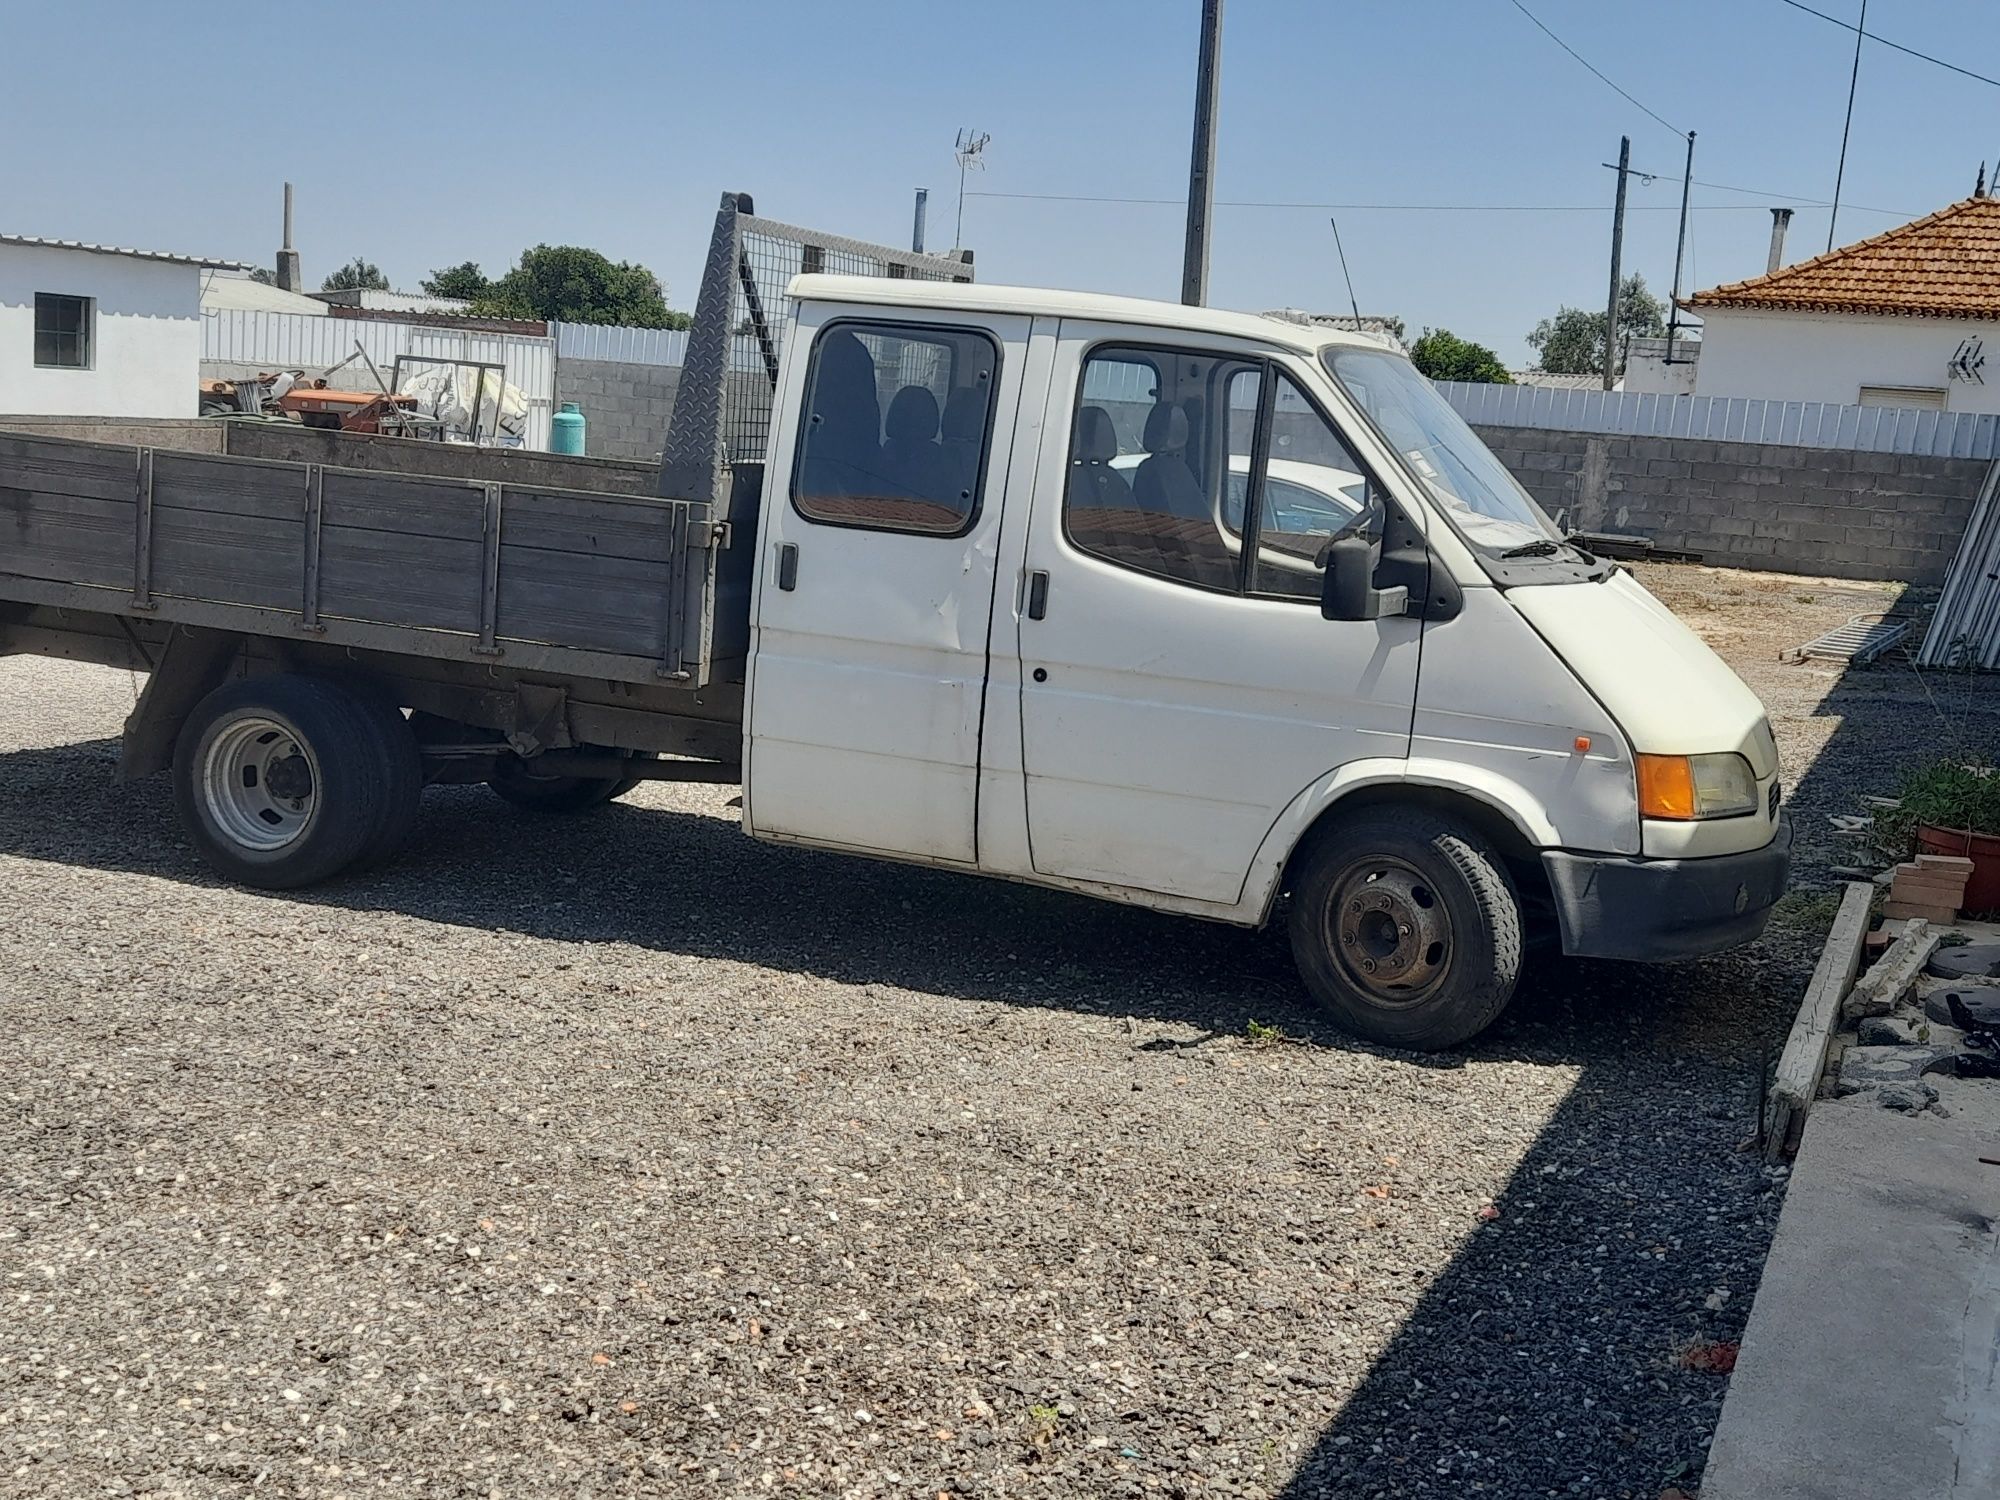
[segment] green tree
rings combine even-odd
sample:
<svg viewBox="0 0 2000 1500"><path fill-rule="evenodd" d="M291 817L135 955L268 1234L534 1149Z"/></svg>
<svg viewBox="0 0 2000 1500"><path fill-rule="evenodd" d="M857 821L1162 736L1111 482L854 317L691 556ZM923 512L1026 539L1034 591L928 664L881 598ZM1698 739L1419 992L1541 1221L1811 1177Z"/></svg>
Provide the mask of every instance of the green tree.
<svg viewBox="0 0 2000 1500"><path fill-rule="evenodd" d="M390 282L375 264L358 257L325 278L322 285L323 291L364 290L390 290Z"/></svg>
<svg viewBox="0 0 2000 1500"><path fill-rule="evenodd" d="M1445 329L1431 329L1427 327L1410 349L1410 356L1419 371L1431 379L1504 384L1512 383L1511 377L1494 352L1484 346L1458 337Z"/></svg>
<svg viewBox="0 0 2000 1500"><path fill-rule="evenodd" d="M1564 305L1553 318L1544 319L1527 336L1527 343L1539 353L1539 369L1548 373L1595 374L1604 368L1606 313L1602 310L1592 312ZM1635 273L1622 283L1619 319L1618 370L1623 370L1625 340L1636 337L1659 337L1665 333L1666 306L1646 289L1642 275Z"/></svg>
<svg viewBox="0 0 2000 1500"><path fill-rule="evenodd" d="M431 296L476 301L491 295L492 284L476 263L469 261L434 271L420 283L423 292Z"/></svg>
<svg viewBox="0 0 2000 1500"><path fill-rule="evenodd" d="M253 282L268 286L275 286L278 281L274 270L264 267L257 267L250 271L248 279Z"/></svg>
<svg viewBox="0 0 2000 1500"><path fill-rule="evenodd" d="M657 328L686 328L691 318L668 308L661 283L646 267L628 262L612 262L600 253L580 247L539 245L523 253L517 265L491 284L486 294L475 301L472 311L482 315Z"/></svg>

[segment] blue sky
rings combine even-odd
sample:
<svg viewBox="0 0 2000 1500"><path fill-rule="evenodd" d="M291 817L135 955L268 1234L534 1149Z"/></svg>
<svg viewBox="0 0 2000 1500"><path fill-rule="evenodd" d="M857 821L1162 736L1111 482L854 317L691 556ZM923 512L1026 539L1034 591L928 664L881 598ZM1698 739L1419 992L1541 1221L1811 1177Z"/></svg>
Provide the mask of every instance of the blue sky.
<svg viewBox="0 0 2000 1500"><path fill-rule="evenodd" d="M975 192L1176 199L1185 190L1198 0L991 0L987 3L511 4L322 8L0 0L0 230L268 261L277 241L280 182L296 182L298 241L311 282L356 253L378 262L398 287L467 257L496 273L535 241L580 243L652 266L679 307L691 301L714 203L722 188L750 190L763 213L840 232L906 244L914 186L931 188L931 246L949 246L956 182L950 143L961 124L992 134ZM1506 0L1226 0L1217 197L1255 202L1575 206L1589 211L1449 212L1350 207L1339 218L1362 307L1453 330L1526 364L1525 332L1559 304L1602 305L1617 137L1631 134L1635 166L1678 177L1683 147L1675 135L1583 71ZM1696 189L1690 289L1761 272L1775 193L1824 201L1833 187L1853 35L1771 0L1525 0L1547 25L1677 129L1698 131L1696 180L1758 190ZM1864 55L1839 226L1845 243L1969 194L1980 159L2000 160L2000 90L1870 44ZM967 197L964 227L982 279L1177 296L1184 211L1180 206ZM1324 209L1218 207L1210 300L1220 306L1346 308ZM2000 78L2000 34L1990 0L1872 0L1869 30ZM1633 187L1625 262L1662 292L1671 280L1679 185L1660 181ZM1827 210L1800 204L1790 240L1794 257L1825 248ZM1818 8L1851 17L1857 0L1814 0Z"/></svg>

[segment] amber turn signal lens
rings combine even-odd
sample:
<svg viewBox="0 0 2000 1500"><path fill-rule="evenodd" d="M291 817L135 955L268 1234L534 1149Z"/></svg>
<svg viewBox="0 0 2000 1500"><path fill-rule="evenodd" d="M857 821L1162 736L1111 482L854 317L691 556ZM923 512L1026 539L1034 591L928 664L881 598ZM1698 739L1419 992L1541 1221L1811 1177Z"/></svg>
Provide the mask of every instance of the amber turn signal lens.
<svg viewBox="0 0 2000 1500"><path fill-rule="evenodd" d="M1648 818L1676 820L1691 820L1698 817L1692 767L1688 756L1636 755L1638 798L1641 815Z"/></svg>

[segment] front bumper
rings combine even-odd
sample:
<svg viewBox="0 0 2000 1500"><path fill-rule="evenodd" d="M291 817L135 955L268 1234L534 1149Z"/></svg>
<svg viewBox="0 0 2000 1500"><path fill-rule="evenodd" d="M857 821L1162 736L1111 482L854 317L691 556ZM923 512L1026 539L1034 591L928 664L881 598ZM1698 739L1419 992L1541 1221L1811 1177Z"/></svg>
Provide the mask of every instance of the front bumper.
<svg viewBox="0 0 2000 1500"><path fill-rule="evenodd" d="M1789 872L1792 830L1781 815L1774 838L1762 849L1725 856L1683 859L1652 859L1545 851L1542 856L1559 920L1564 953L1574 956L1652 961L1697 957L1752 942L1764 929L1772 906L1784 892Z"/></svg>

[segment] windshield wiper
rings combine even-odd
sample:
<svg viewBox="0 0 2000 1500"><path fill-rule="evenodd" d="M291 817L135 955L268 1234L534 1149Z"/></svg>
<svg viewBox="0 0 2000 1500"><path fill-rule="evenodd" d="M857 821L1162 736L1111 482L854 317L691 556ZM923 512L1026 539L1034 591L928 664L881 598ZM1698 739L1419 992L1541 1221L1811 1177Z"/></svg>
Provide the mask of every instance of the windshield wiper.
<svg viewBox="0 0 2000 1500"><path fill-rule="evenodd" d="M1575 553L1587 562L1594 563L1599 560L1583 543L1584 539L1580 534L1572 533L1560 541L1544 538L1532 541L1501 552L1499 556L1504 559L1553 556L1566 549Z"/></svg>

